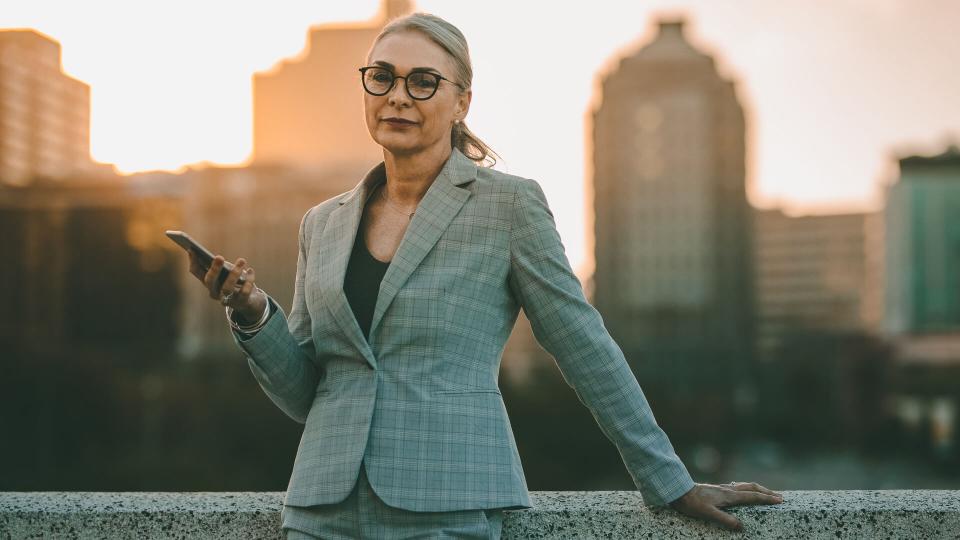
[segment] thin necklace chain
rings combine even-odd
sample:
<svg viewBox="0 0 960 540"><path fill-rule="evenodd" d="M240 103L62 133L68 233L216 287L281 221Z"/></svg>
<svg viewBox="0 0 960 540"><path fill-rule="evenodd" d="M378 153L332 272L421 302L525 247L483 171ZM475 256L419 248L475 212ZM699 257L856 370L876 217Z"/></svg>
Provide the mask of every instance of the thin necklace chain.
<svg viewBox="0 0 960 540"><path fill-rule="evenodd" d="M415 211L409 213L402 209L400 209L393 205L389 200L386 193L386 183L382 184L381 193L382 197L388 206L392 207L396 211L400 212L408 216L408 218L412 220L413 216L415 215Z"/></svg>

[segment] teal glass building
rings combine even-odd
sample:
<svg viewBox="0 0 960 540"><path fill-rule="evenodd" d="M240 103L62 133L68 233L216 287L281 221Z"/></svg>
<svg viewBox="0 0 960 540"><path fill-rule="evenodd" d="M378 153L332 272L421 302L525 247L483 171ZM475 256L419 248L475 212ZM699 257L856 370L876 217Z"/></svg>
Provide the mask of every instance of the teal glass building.
<svg viewBox="0 0 960 540"><path fill-rule="evenodd" d="M919 334L960 330L960 148L952 145L946 152L935 156L911 156L900 159L901 178L888 189L885 225L886 260L884 329L891 334Z"/></svg>

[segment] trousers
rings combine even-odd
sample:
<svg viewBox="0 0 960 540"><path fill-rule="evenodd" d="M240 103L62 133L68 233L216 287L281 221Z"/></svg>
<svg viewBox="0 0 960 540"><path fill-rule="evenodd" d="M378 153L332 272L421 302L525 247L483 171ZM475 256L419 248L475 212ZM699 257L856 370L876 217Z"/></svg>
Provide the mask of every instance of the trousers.
<svg viewBox="0 0 960 540"><path fill-rule="evenodd" d="M286 506L281 510L282 528L286 540L306 540L318 538L325 540L370 539L382 540L401 539L469 539L500 540L504 513L503 509L481 509L457 511L427 512L416 512L389 506L377 495L370 485L365 472L365 465L361 463L359 477L353 489L346 499L338 503L306 507Z"/></svg>

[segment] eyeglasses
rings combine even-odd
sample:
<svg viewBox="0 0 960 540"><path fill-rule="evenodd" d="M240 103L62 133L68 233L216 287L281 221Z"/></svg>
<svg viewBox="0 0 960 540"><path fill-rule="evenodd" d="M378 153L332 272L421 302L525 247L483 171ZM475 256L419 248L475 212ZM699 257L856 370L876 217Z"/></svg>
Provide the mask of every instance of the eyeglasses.
<svg viewBox="0 0 960 540"><path fill-rule="evenodd" d="M363 86L366 92L372 95L379 96L385 95L392 90L397 79L404 79L406 92L413 100L426 100L431 98L436 92L442 80L449 82L461 88L461 85L436 73L425 71L414 71L404 77L397 75L385 68L377 66L367 66L359 69Z"/></svg>

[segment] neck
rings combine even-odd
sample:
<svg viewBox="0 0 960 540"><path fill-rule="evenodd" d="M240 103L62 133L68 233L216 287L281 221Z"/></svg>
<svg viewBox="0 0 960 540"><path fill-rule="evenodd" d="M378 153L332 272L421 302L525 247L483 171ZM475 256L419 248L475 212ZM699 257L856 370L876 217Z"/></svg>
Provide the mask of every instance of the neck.
<svg viewBox="0 0 960 540"><path fill-rule="evenodd" d="M447 145L438 145L433 148L414 154L394 154L384 148L384 161L387 181L383 189L387 189L387 195L394 204L407 208L415 207L439 174L452 151L448 143Z"/></svg>

